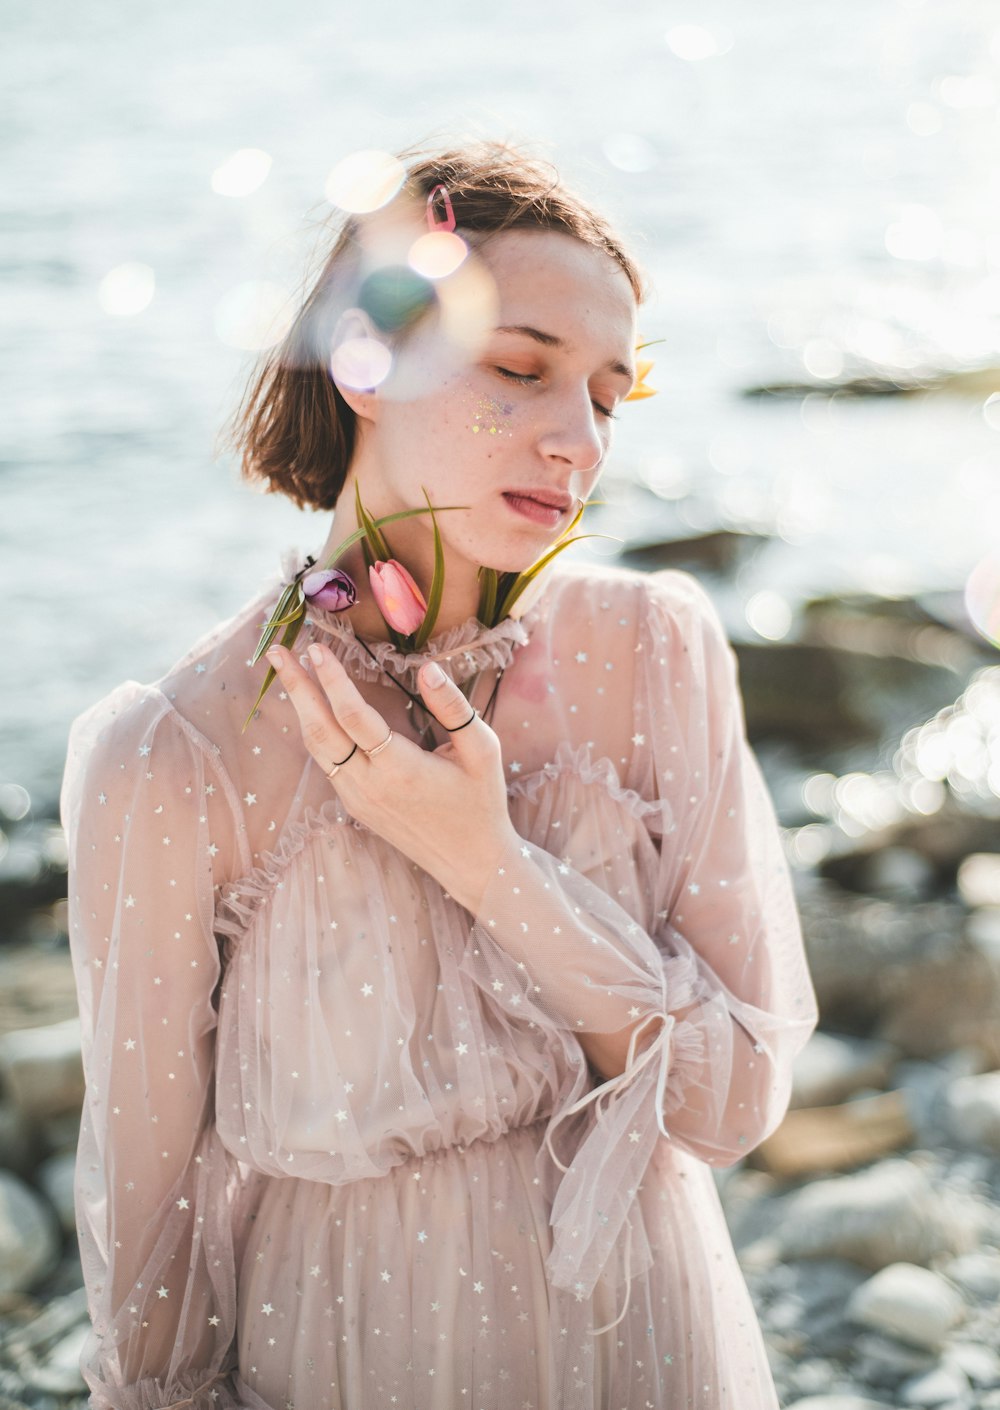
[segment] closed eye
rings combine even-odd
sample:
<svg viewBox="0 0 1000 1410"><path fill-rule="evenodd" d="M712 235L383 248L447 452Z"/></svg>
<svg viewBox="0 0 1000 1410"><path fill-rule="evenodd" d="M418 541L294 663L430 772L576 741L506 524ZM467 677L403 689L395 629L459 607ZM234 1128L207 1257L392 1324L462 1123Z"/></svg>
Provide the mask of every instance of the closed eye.
<svg viewBox="0 0 1000 1410"><path fill-rule="evenodd" d="M530 385L536 383L541 380L537 374L519 374L510 370L497 365L494 370L507 380L515 382L521 385ZM618 419L615 413L597 401L592 401L594 408L603 416L608 419Z"/></svg>

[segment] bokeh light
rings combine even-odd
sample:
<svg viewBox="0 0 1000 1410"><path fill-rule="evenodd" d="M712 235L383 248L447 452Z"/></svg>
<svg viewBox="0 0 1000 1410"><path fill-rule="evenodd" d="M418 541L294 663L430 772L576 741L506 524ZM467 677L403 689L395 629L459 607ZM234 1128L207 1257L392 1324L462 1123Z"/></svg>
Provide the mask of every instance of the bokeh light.
<svg viewBox="0 0 1000 1410"><path fill-rule="evenodd" d="M791 628L793 617L791 607L785 598L775 591L765 589L754 594L746 604L745 613L748 623L757 634L769 640L781 640L787 636Z"/></svg>
<svg viewBox="0 0 1000 1410"><path fill-rule="evenodd" d="M428 279L435 280L443 278L453 273L465 259L468 253L468 248L464 240L453 232L433 231L418 237L410 248L408 259L409 266L417 273Z"/></svg>
<svg viewBox="0 0 1000 1410"><path fill-rule="evenodd" d="M885 246L890 255L897 259L911 261L925 261L933 259L940 251L942 240L942 229L940 217L927 206L913 204L904 207L899 218L888 226L885 232Z"/></svg>
<svg viewBox="0 0 1000 1410"><path fill-rule="evenodd" d="M379 340L363 336L346 338L333 352L330 359L330 372L337 382L354 390L369 390L381 385L389 375L393 361L390 349Z"/></svg>
<svg viewBox="0 0 1000 1410"><path fill-rule="evenodd" d="M268 281L248 281L233 288L220 299L214 311L214 327L219 340L231 347L247 351L263 351L280 342L287 332L293 316L286 290Z"/></svg>
<svg viewBox="0 0 1000 1410"><path fill-rule="evenodd" d="M155 291L155 272L149 265L139 262L127 262L112 268L102 279L98 288L98 296L101 306L106 313L119 317L133 316L145 310L152 301Z"/></svg>
<svg viewBox="0 0 1000 1410"><path fill-rule="evenodd" d="M1000 557L992 557L983 560L973 569L967 580L965 590L965 604L970 619L978 631L994 645L1000 646Z"/></svg>
<svg viewBox="0 0 1000 1410"><path fill-rule="evenodd" d="M212 189L218 194L233 198L245 197L258 189L266 179L271 169L272 159L269 154L259 148L241 148L236 151L213 171L211 179Z"/></svg>
<svg viewBox="0 0 1000 1410"><path fill-rule="evenodd" d="M987 398L983 406L983 417L987 424L994 430L1000 430L1000 394L994 393Z"/></svg>
<svg viewBox="0 0 1000 1410"><path fill-rule="evenodd" d="M332 204L349 213L360 214L372 212L386 205L400 189L405 178L405 170L397 158L384 151L366 149L352 154L338 162L328 175L325 185L325 195Z"/></svg>
<svg viewBox="0 0 1000 1410"><path fill-rule="evenodd" d="M672 27L665 36L668 47L675 56L687 62L696 62L727 53L733 46L733 37L731 32L721 27L709 28L695 24L683 24Z"/></svg>
<svg viewBox="0 0 1000 1410"><path fill-rule="evenodd" d="M636 174L652 170L658 163L658 153L653 144L644 136L633 133L619 133L610 136L604 140L602 147L605 156L610 165L626 173Z"/></svg>

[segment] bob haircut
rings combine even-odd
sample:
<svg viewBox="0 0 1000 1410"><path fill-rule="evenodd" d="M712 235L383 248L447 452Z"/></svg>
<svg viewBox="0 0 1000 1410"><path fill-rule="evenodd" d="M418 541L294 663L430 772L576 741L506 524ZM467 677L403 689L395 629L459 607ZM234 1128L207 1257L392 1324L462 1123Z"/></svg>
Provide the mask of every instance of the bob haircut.
<svg viewBox="0 0 1000 1410"><path fill-rule="evenodd" d="M226 443L240 453L243 477L262 484L267 492L283 493L300 507L329 510L335 507L353 457L356 432L355 415L336 387L328 366L333 326L346 301L334 291L356 284L368 216L349 215L342 226L316 280L283 339L253 374L227 433ZM625 273L638 303L645 298L644 278L608 222L583 200L562 186L555 168L505 142L484 140L437 152L413 149L396 154L407 170L400 194L423 204L438 184L446 185L460 233L481 237L473 242L480 248L490 237L515 228L562 232L610 255ZM424 309L418 306L394 324L380 322L380 331L401 336Z"/></svg>

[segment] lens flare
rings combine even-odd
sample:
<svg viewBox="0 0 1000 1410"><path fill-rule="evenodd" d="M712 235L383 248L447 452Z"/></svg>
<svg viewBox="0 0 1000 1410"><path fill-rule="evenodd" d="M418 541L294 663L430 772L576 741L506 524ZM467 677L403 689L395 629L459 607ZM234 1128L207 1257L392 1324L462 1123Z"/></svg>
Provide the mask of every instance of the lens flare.
<svg viewBox="0 0 1000 1410"><path fill-rule="evenodd" d="M687 62L696 62L727 53L733 46L733 36L729 31L720 27L711 30L697 24L682 24L671 28L665 36L667 44L676 57Z"/></svg>
<svg viewBox="0 0 1000 1410"><path fill-rule="evenodd" d="M1000 556L982 560L972 571L967 579L965 591L965 605L970 619L977 630L994 645L1000 647Z"/></svg>
<svg viewBox="0 0 1000 1410"><path fill-rule="evenodd" d="M233 198L243 197L251 194L261 186L270 172L272 159L268 153L256 148L241 148L236 151L213 171L211 179L211 188L218 194Z"/></svg>
<svg viewBox="0 0 1000 1410"><path fill-rule="evenodd" d="M604 155L609 164L621 171L632 174L637 174L650 170L658 164L657 150L650 141L640 134L628 133L620 133L608 137L602 144Z"/></svg>
<svg viewBox="0 0 1000 1410"><path fill-rule="evenodd" d="M155 275L153 269L144 263L130 262L117 266L109 271L100 282L98 296L101 306L106 313L120 317L132 316L143 311L152 301L155 290Z"/></svg>
<svg viewBox="0 0 1000 1410"><path fill-rule="evenodd" d="M398 192L405 178L405 170L400 162L390 154L379 150L363 150L352 154L337 163L328 175L325 185L325 195L332 204L349 213L360 214L371 212L385 206Z"/></svg>
<svg viewBox="0 0 1000 1410"><path fill-rule="evenodd" d="M362 336L345 339L333 352L330 359L330 373L339 384L355 390L371 390L384 382L392 367L392 355L388 347L378 340Z"/></svg>
<svg viewBox="0 0 1000 1410"><path fill-rule="evenodd" d="M785 638L790 632L793 620L793 615L790 605L784 597L772 590L763 590L754 594L746 604L745 613L748 623L757 634L766 639L776 641Z"/></svg>
<svg viewBox="0 0 1000 1410"><path fill-rule="evenodd" d="M287 333L293 314L286 291L277 285L266 281L249 281L233 288L219 300L214 312L214 327L219 340L231 347L247 351L263 351L277 344Z"/></svg>
<svg viewBox="0 0 1000 1410"><path fill-rule="evenodd" d="M455 272L468 255L468 246L457 234L445 231L435 231L420 236L410 248L407 263L416 273L430 280L445 278Z"/></svg>

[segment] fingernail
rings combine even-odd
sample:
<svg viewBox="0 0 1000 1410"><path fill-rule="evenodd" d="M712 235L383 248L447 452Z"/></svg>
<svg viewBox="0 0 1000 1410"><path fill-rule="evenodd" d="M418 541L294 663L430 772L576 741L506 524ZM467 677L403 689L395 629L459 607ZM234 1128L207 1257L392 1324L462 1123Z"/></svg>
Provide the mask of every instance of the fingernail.
<svg viewBox="0 0 1000 1410"><path fill-rule="evenodd" d="M283 660L281 653L276 650L269 650L266 654L267 659L274 669L278 669L282 666Z"/></svg>
<svg viewBox="0 0 1000 1410"><path fill-rule="evenodd" d="M323 655L321 648L318 644L313 644L308 647L308 655L314 664L318 665L322 663Z"/></svg>
<svg viewBox="0 0 1000 1410"><path fill-rule="evenodd" d="M432 687L438 687L443 684L446 678L445 674L441 668L437 663L432 661L425 667L424 678L428 685Z"/></svg>
<svg viewBox="0 0 1000 1410"><path fill-rule="evenodd" d="M309 664L309 657L304 653L300 654L298 659L300 664L303 668L307 668Z"/></svg>

